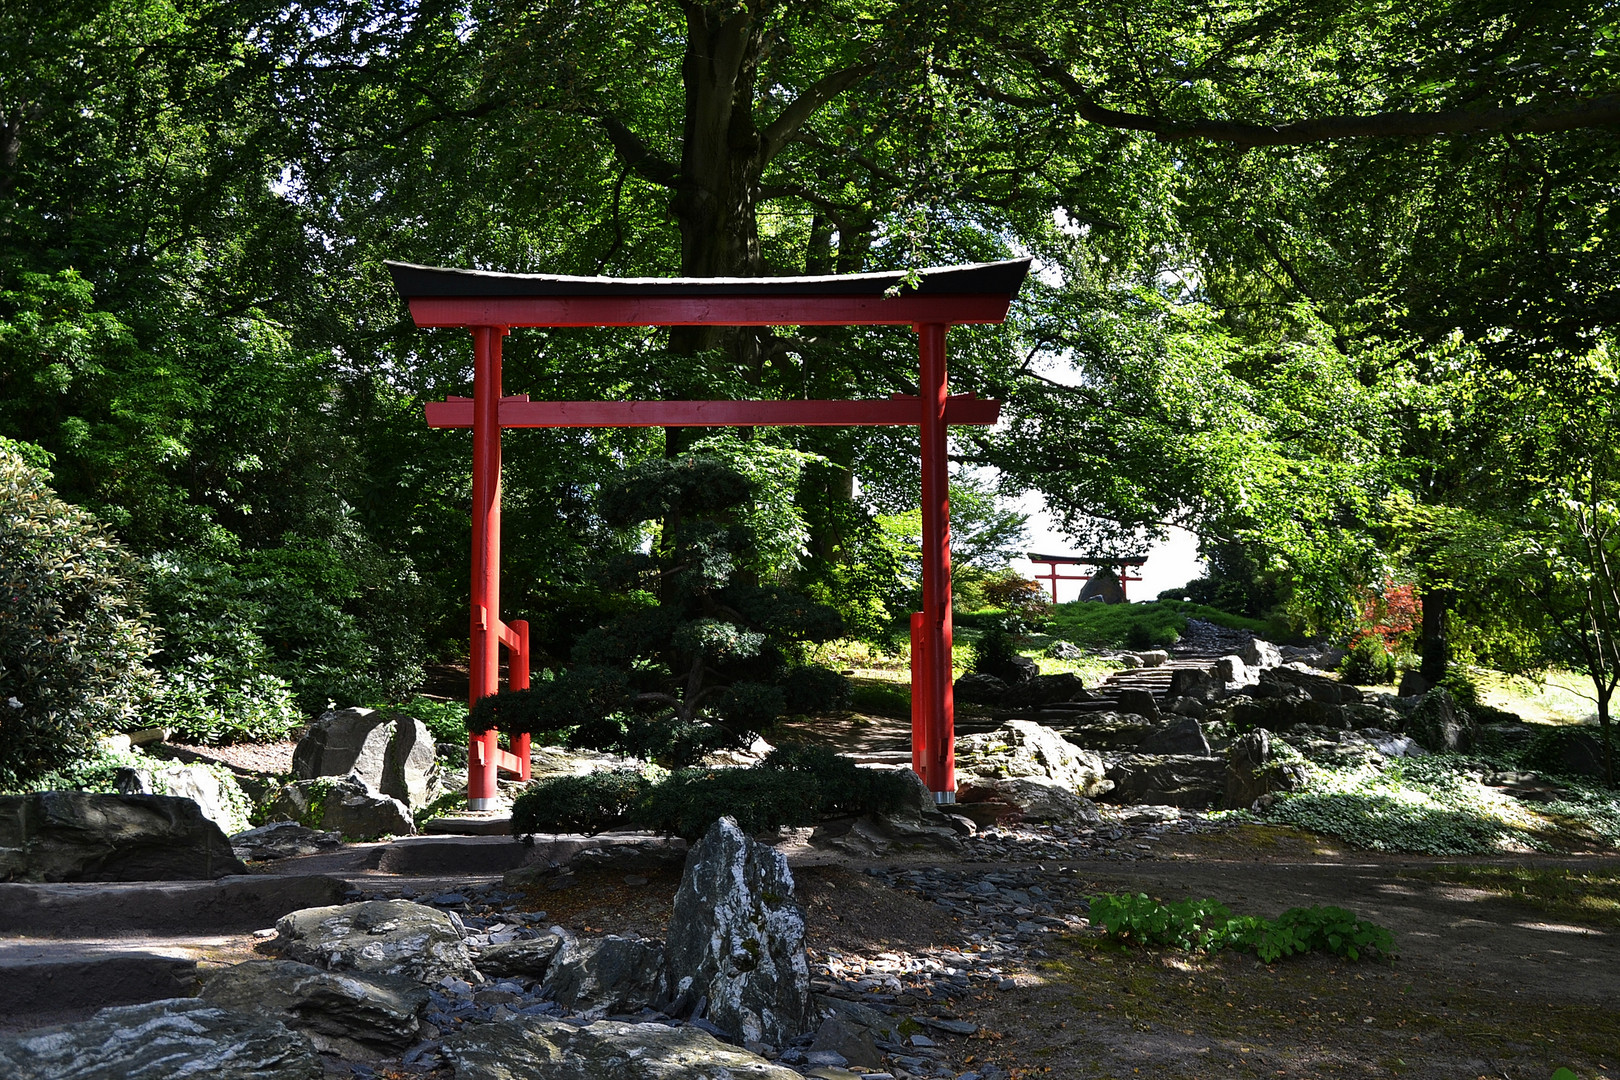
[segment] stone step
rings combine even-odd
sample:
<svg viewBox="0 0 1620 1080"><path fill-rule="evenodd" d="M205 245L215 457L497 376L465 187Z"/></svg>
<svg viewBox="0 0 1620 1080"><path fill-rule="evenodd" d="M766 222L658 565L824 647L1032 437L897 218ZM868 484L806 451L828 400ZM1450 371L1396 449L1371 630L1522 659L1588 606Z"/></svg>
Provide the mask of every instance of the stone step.
<svg viewBox="0 0 1620 1080"><path fill-rule="evenodd" d="M301 908L341 903L350 886L340 877L321 875L251 875L205 881L74 883L0 883L0 934L43 938L80 936L88 930L113 935L170 931L178 927L191 934L248 932L273 925L284 914Z"/></svg>
<svg viewBox="0 0 1620 1080"><path fill-rule="evenodd" d="M110 1006L189 996L197 991L197 962L236 942L232 937L205 938L40 939L19 938L0 941L0 1017L14 1022L34 1013L88 1012Z"/></svg>

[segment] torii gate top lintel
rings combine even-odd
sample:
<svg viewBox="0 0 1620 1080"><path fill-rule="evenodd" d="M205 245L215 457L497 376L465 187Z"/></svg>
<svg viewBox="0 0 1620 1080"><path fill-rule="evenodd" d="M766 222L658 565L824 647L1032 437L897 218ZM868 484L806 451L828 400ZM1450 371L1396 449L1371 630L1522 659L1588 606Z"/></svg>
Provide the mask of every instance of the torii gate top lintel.
<svg viewBox="0 0 1620 1080"><path fill-rule="evenodd" d="M881 272L846 275L755 278L621 278L501 273L390 262L386 264L418 327L529 326L746 325L888 325L998 323L1004 320L1011 300L1028 272L1030 258L924 269L913 272Z"/></svg>
<svg viewBox="0 0 1620 1080"><path fill-rule="evenodd" d="M939 802L954 802L954 702L952 693L947 425L995 423L1000 403L947 393L945 337L950 325L1002 322L1032 262L1026 259L916 270L813 277L624 279L500 273L389 262L387 266L418 327L466 327L474 338L474 398L426 404L429 426L473 428L473 550L469 700L473 702L498 690L500 646L511 648L510 687L528 686L528 623L500 618L500 430L508 426L742 426L825 424L918 424L921 436L924 611L913 616L913 766ZM870 401L529 402L526 396L504 398L501 379L501 337L512 327L679 326L910 325L919 336L919 395ZM529 736L514 736L512 754L500 749L495 731L470 735L468 800L471 810L495 808L497 767L529 777Z"/></svg>

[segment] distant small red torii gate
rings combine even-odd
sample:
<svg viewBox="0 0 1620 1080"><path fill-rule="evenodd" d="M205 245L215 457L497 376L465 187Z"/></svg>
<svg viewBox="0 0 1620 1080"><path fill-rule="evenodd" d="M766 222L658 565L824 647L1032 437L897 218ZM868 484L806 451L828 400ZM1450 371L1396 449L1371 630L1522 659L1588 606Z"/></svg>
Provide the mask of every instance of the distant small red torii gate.
<svg viewBox="0 0 1620 1080"><path fill-rule="evenodd" d="M1077 574L1059 574L1058 567L1076 565L1114 569L1121 586L1121 596L1127 596L1126 583L1142 581L1141 575L1131 576L1129 571L1133 568L1140 569L1147 559L1147 555L1120 557L1108 557L1045 555L1032 553L1025 556L1035 567L1046 566L1046 574L1033 573L1034 580L1049 582L1053 605L1057 603L1057 581L1089 581L1095 573Z"/></svg>
<svg viewBox="0 0 1620 1080"><path fill-rule="evenodd" d="M950 325L1002 322L1030 264L1030 259L926 269L911 275L895 272L813 277L624 279L499 273L387 263L418 328L468 328L474 341L474 396L425 405L429 426L473 429L470 704L498 690L500 645L512 651L509 688L529 686L528 623L500 618L500 431L502 427L620 427L919 425L921 446L924 611L912 617L913 767L940 803L954 801L954 717L946 429L949 424L994 424L1000 402L947 394L945 339ZM920 396L861 401L668 401L540 402L501 393L501 340L512 327L603 327L678 325L911 325L919 336ZM529 737L514 737L511 753L500 749L495 730L469 735L468 802L473 811L494 808L498 768L529 778Z"/></svg>

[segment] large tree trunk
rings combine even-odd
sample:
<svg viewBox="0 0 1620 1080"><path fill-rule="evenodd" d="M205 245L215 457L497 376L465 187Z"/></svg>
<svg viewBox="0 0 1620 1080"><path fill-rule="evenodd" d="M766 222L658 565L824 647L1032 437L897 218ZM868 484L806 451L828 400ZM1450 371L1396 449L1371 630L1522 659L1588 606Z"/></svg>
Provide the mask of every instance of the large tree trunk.
<svg viewBox="0 0 1620 1080"><path fill-rule="evenodd" d="M1422 591L1422 613L1420 647L1421 666L1419 673L1430 686L1436 685L1447 675L1450 661L1449 617L1454 598L1451 590L1442 588L1427 588Z"/></svg>

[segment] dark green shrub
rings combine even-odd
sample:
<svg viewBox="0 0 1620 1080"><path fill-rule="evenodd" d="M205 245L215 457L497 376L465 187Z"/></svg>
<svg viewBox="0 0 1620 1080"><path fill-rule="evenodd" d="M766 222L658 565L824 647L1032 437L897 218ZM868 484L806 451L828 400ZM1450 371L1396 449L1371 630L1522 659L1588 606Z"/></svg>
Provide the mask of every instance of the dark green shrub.
<svg viewBox="0 0 1620 1080"><path fill-rule="evenodd" d="M1015 637L1003 623L988 627L982 631L977 641L973 643L972 671L1006 679L1015 678L1014 660L1018 656Z"/></svg>
<svg viewBox="0 0 1620 1080"><path fill-rule="evenodd" d="M816 777L821 800L816 809L819 816L874 813L891 813L900 809L913 794L916 786L898 770L862 768L830 747L811 744L788 744L773 750L760 765L761 770L802 773Z"/></svg>
<svg viewBox="0 0 1620 1080"><path fill-rule="evenodd" d="M1362 686L1384 685L1393 682L1396 676L1395 658L1380 637L1371 634L1357 643L1346 655L1339 668L1345 681Z"/></svg>
<svg viewBox="0 0 1620 1080"><path fill-rule="evenodd" d="M609 829L630 827L633 814L652 786L648 779L635 770L611 770L580 776L561 776L534 781L513 801L512 826L514 834L578 832L592 835Z"/></svg>
<svg viewBox="0 0 1620 1080"><path fill-rule="evenodd" d="M40 470L28 464L12 441L0 439L0 789L20 790L34 780L90 751L97 734L127 724L153 688L153 675L145 663L153 649L153 637L136 602L132 559L90 514L57 498Z"/></svg>
<svg viewBox="0 0 1620 1080"><path fill-rule="evenodd" d="M817 714L843 711L849 707L852 694L852 685L848 678L835 671L817 666L803 666L792 669L787 675L783 684L786 711L791 714Z"/></svg>
<svg viewBox="0 0 1620 1080"><path fill-rule="evenodd" d="M696 841L721 817L730 815L744 832L751 835L775 830L781 827L810 825L817 821L821 795L818 779L811 773L751 768L747 769L690 769L677 772L649 790L636 812L638 826L652 831Z"/></svg>

